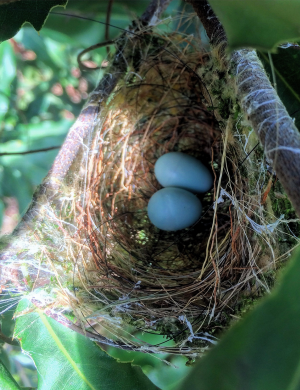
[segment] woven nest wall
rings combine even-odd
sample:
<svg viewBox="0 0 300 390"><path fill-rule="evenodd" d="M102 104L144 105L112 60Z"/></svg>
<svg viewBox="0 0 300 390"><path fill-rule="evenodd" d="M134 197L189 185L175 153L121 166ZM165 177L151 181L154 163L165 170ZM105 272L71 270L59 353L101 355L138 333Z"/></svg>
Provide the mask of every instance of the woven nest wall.
<svg viewBox="0 0 300 390"><path fill-rule="evenodd" d="M242 296L254 296L269 288L266 273L275 267L276 262L285 258L291 247L280 247L278 237L288 237L284 219L275 215L269 200L274 180L259 146L248 156L256 142L255 135L243 120L226 72L218 67L217 57L205 52L197 39L175 34L161 36L148 30L143 41L128 42L126 50L127 73L117 86L98 119L93 137L85 142L81 159L75 163L56 202L48 202L44 207L44 216L47 220L40 235L43 245L39 262L46 262L53 271L52 284L47 286L47 299L43 298L51 310L72 315L81 327L92 332L99 332L112 339L118 339L127 345L145 351L166 351L164 346L149 346L135 337L136 330L157 332L175 340L176 346L168 351L190 354L214 340L215 331L229 324L232 315L237 315ZM161 188L154 175L154 164L161 155L173 151L179 151L194 156L210 169L214 177L214 188L200 197L203 207L202 217L190 228L172 232L161 231L148 220L147 205L150 197Z"/></svg>

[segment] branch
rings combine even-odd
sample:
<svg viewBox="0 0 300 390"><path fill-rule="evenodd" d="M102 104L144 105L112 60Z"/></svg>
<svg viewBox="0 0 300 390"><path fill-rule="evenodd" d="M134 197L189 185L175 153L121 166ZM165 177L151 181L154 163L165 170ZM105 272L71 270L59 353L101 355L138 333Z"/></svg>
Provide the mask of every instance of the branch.
<svg viewBox="0 0 300 390"><path fill-rule="evenodd" d="M227 41L225 32L223 27L214 13L211 7L206 0L184 0L191 4L204 27L208 37L212 45L216 45L220 43L220 38L226 45Z"/></svg>
<svg viewBox="0 0 300 390"><path fill-rule="evenodd" d="M162 13L167 7L172 0L152 0L151 2L143 14L140 19L143 24L146 25L154 25Z"/></svg>
<svg viewBox="0 0 300 390"><path fill-rule="evenodd" d="M299 217L300 215L300 198L299 194L300 182L300 134L292 119L289 115L284 105L273 88L255 51L246 49L234 52L231 58L232 68L235 75L235 80L238 98L243 111L248 114L248 119L255 131L264 148L265 154L275 171Z"/></svg>
<svg viewBox="0 0 300 390"><path fill-rule="evenodd" d="M105 35L105 40L108 41L109 39L109 27L110 20L112 9L113 4L113 0L109 0L108 6L107 9L106 18Z"/></svg>
<svg viewBox="0 0 300 390"><path fill-rule="evenodd" d="M42 152L49 151L62 148L60 147L62 146L54 146L46 148L45 148L33 150L26 151L20 152L6 152L0 153L0 157L6 156L19 155L24 155L36 153Z"/></svg>
<svg viewBox="0 0 300 390"><path fill-rule="evenodd" d="M223 63L231 72L235 76L234 81L239 103L252 127L256 133L264 149L267 158L273 167L291 202L295 209L299 217L300 215L300 198L299 194L300 182L300 134L294 123L293 119L289 115L284 105L281 101L275 89L273 88L255 51L243 49L235 51L229 58L222 55ZM185 0L193 6L198 16L206 29L208 37L213 45L218 45L222 42L222 50L223 52L227 44L226 35L222 26L209 5L206 0L201 1L197 0Z"/></svg>
<svg viewBox="0 0 300 390"><path fill-rule="evenodd" d="M61 149L56 158L45 180L44 187L44 191L48 189L53 189L57 190L60 186L81 149L82 148L84 139L92 132L95 127L95 122L101 110L101 106L114 89L122 73L122 69L118 72L113 72L105 75L97 87L91 95L88 102L71 128L63 144Z"/></svg>
<svg viewBox="0 0 300 390"><path fill-rule="evenodd" d="M0 340L4 342L13 346L19 346L19 345L18 341L13 339L9 337L8 337L1 332L0 333Z"/></svg>

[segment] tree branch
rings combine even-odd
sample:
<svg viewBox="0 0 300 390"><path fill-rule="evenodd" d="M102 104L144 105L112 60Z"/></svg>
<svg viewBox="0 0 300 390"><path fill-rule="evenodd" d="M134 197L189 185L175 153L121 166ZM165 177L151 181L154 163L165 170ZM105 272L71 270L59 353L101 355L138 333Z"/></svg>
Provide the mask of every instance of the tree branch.
<svg viewBox="0 0 300 390"><path fill-rule="evenodd" d="M225 32L223 27L214 13L209 3L205 0L184 0L190 4L191 4L200 20L204 27L211 44L215 46L220 43L220 38L226 45L227 41Z"/></svg>
<svg viewBox="0 0 300 390"><path fill-rule="evenodd" d="M162 13L167 7L172 0L152 0L151 2L143 14L140 19L143 24L146 25L154 25Z"/></svg>
<svg viewBox="0 0 300 390"><path fill-rule="evenodd" d="M14 346L19 346L19 345L18 341L13 339L9 337L8 337L1 332L0 333L0 340L1 340L6 343Z"/></svg>
<svg viewBox="0 0 300 390"><path fill-rule="evenodd" d="M300 182L300 134L293 121L279 97L275 89L273 88L255 51L243 49L235 51L230 57L222 56L223 63L234 76L234 81L239 103L252 127L256 133L264 149L267 158L273 167L299 217L300 215L300 198L299 194ZM227 44L226 35L222 26L209 5L206 0L185 0L192 5L205 28L208 36L212 44L216 46L221 44L223 52Z"/></svg>
<svg viewBox="0 0 300 390"><path fill-rule="evenodd" d="M255 51L245 49L234 52L231 58L232 71L234 71L237 94L241 106L264 148L266 156L276 173L299 217L300 215L300 198L299 194L300 184L300 134L292 119L289 115L284 105L273 88Z"/></svg>
<svg viewBox="0 0 300 390"><path fill-rule="evenodd" d="M121 64L119 64L119 71L106 74L102 79L97 87L91 95L88 102L71 128L53 164L44 182L44 190L53 188L52 189L57 190L60 186L62 182L81 149L82 148L84 139L92 132L95 127L95 122L101 110L101 106L114 89L122 73ZM124 68L126 64L122 64Z"/></svg>

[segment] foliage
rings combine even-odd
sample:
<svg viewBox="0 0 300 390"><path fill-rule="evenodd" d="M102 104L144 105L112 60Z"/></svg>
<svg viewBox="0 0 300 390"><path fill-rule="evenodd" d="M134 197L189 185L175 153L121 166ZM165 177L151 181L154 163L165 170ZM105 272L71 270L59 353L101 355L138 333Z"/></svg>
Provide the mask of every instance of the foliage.
<svg viewBox="0 0 300 390"><path fill-rule="evenodd" d="M59 5L64 7L67 3L67 0L41 0L37 8L36 3L31 0L20 0L18 1L11 1L6 4L2 2L1 6L0 21L1 28L0 33L0 42L4 41L14 36L21 27L27 22L31 23L34 28L38 31L41 29L51 9Z"/></svg>
<svg viewBox="0 0 300 390"><path fill-rule="evenodd" d="M119 363L113 358L109 356L91 341L87 338L65 327L54 320L46 316L37 309L35 311L23 316L17 318L15 329L15 337L19 339L23 350L32 357L37 368L39 381L39 390L59 389L72 390L76 389L81 390L86 390L90 389L95 390L101 388L109 390L118 390L121 388L125 390L153 390L157 389L143 373L139 367L133 366L129 363ZM18 306L17 313L26 310L35 309L29 306L28 300L22 299Z"/></svg>
<svg viewBox="0 0 300 390"><path fill-rule="evenodd" d="M10 373L1 361L0 362L0 387L1 389L10 390L20 390L20 388L16 382L13 378Z"/></svg>
<svg viewBox="0 0 300 390"><path fill-rule="evenodd" d="M225 29L229 42L229 49L234 50L243 47L251 47L263 50L275 50L277 44L291 41L300 40L299 22L300 12L300 4L298 0L271 0L242 0L210 0L210 4L223 25Z"/></svg>
<svg viewBox="0 0 300 390"><path fill-rule="evenodd" d="M105 29L95 24L70 18L63 22L62 16L52 15L39 35L29 27L25 27L13 40L0 44L0 122L1 152L18 152L61 144L67 131L82 105L82 101L95 83L96 77L88 74L83 77L76 63L78 48L105 40ZM296 389L300 387L299 364L300 355L298 345L300 341L299 284L300 266L298 253L277 289L223 337L219 344L199 363L181 387L182 389L221 390L245 388L251 390L271 390ZM76 334L38 312L34 312L18 319L15 332L21 340L22 348L33 357L39 373L39 389L63 388L152 389L156 389L136 366L118 363L90 341ZM210 3L225 27L231 49L248 46L271 51L278 42L300 39L299 26L300 6L298 0L272 0L272 7L269 0L211 0ZM22 212L26 209L34 190L48 171L55 156L55 151L25 156L1 156L0 175L0 220L4 207L4 196L16 196ZM269 57L262 52L261 57L270 75L275 71L278 91L290 114L296 116L296 123L300 124L299 50L290 46ZM14 35L25 21L30 21L37 30L41 28L51 7L67 1L47 0L42 4L48 7L36 14L32 14L32 0L22 0L8 4L1 4L0 25L0 39L4 40ZM131 15L124 13L124 0L115 0L111 23L119 27L127 27ZM107 3L90 1L86 3L85 10L100 20L105 20ZM0 361L0 387L6 390L20 388ZM141 14L148 1L133 1L125 5L133 13ZM150 367L149 356L135 357L121 352L123 360L135 359L135 363ZM107 56L103 47L92 58L92 65L102 62ZM75 11L82 7L82 1L69 0L70 10ZM117 30L110 29L110 39L117 35ZM26 13L20 5L29 7Z"/></svg>
<svg viewBox="0 0 300 390"><path fill-rule="evenodd" d="M179 384L188 374L192 369L186 365L187 360L186 357L174 355L162 354L147 354L140 352L131 352L111 347L107 348L107 353L122 362L126 362L130 361L133 364L141 366L143 371L155 385L165 390L176 390ZM163 342L165 346L170 346L175 345L173 341L166 341L165 337L150 333L139 333L134 336L152 345L156 345Z"/></svg>

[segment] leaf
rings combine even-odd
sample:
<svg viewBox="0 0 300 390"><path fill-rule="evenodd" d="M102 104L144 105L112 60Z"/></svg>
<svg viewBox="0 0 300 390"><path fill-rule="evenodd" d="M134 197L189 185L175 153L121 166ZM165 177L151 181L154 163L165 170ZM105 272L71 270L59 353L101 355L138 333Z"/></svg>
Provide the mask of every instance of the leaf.
<svg viewBox="0 0 300 390"><path fill-rule="evenodd" d="M277 91L288 112L295 120L296 125L300 130L300 50L290 47L285 49L279 48L277 53L272 55L272 60L274 67L275 75L277 86ZM258 53L261 59L268 74L269 74L272 82L272 71L269 58L265 53Z"/></svg>
<svg viewBox="0 0 300 390"><path fill-rule="evenodd" d="M34 191L36 187L46 175L52 164L58 150L52 150L52 151L36 153L25 155L21 155L5 156L1 157L0 162L2 166L2 170L1 174L2 178L1 188L4 196L13 196L17 198L21 214L26 210L31 200ZM0 152L21 152L30 149L34 150L50 146L61 145L68 128L70 127L70 121L63 120L58 122L45 121L37 124L25 124L19 126L21 133L31 141L30 146L27 146L25 141L17 140L4 143L0 145Z"/></svg>
<svg viewBox="0 0 300 390"><path fill-rule="evenodd" d="M293 41L300 38L300 30L299 26L300 12L300 4L299 0L229 0L208 0L223 25L229 41L229 48L232 50L243 47L251 47L263 50L271 50L281 42Z"/></svg>
<svg viewBox="0 0 300 390"><path fill-rule="evenodd" d="M8 110L9 110L12 98L12 85L13 81L16 76L17 72L16 61L16 57L12 45L8 42L3 42L0 46L0 61L1 65L0 74L0 123L4 122Z"/></svg>
<svg viewBox="0 0 300 390"><path fill-rule="evenodd" d="M0 389L3 390L19 390L21 389L17 383L9 372L1 361L0 362Z"/></svg>
<svg viewBox="0 0 300 390"><path fill-rule="evenodd" d="M0 0L0 5L11 3L18 1L21 1L19 0Z"/></svg>
<svg viewBox="0 0 300 390"><path fill-rule="evenodd" d="M59 389L70 390L158 390L142 372L140 368L133 366L129 363L119 363L104 352L90 340L65 327L54 320L45 315L37 308L36 311L22 316L16 319L15 336L20 340L22 348L34 361L38 374L38 390L55 390ZM28 300L24 299L19 304L17 311L23 311L30 305Z"/></svg>
<svg viewBox="0 0 300 390"><path fill-rule="evenodd" d="M60 6L66 6L68 0L41 0L37 1L27 0L20 0L7 3L0 3L0 42L8 39L14 36L26 22L30 23L38 31L42 28L47 18L48 14L53 7Z"/></svg>
<svg viewBox="0 0 300 390"><path fill-rule="evenodd" d="M16 296L15 296L8 294L2 293L0 296L0 308L1 316L0 314L1 333L2 333L7 337L12 339L15 322L13 318L19 298L17 293ZM3 237L0 238L4 241L4 242L7 241L7 237L3 240Z"/></svg>
<svg viewBox="0 0 300 390"><path fill-rule="evenodd" d="M300 252L298 251L289 265L279 285L272 294L263 301L245 318L232 327L216 347L211 350L206 357L197 364L192 373L183 383L180 389L199 390L295 390L300 389L300 288L299 280L300 274Z"/></svg>

